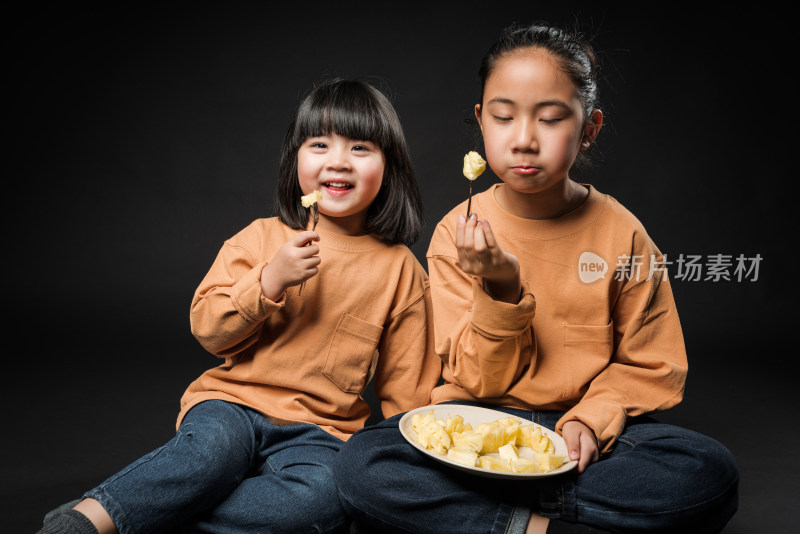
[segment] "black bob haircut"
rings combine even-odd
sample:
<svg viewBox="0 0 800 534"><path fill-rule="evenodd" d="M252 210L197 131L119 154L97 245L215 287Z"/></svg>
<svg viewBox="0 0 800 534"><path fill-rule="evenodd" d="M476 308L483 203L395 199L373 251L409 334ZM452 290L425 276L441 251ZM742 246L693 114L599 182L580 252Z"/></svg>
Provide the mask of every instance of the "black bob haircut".
<svg viewBox="0 0 800 534"><path fill-rule="evenodd" d="M285 136L281 151L275 211L280 221L294 229L301 230L307 228L308 210L301 205L302 190L299 185L297 170L298 151L303 142L310 137L336 134L354 139L374 142L384 153L386 162L381 186L377 195L367 211L366 231L389 243L411 245L419 238L424 225L421 196L410 158L401 123L393 106L386 96L375 87L365 82L335 78L317 85L301 102Z"/></svg>

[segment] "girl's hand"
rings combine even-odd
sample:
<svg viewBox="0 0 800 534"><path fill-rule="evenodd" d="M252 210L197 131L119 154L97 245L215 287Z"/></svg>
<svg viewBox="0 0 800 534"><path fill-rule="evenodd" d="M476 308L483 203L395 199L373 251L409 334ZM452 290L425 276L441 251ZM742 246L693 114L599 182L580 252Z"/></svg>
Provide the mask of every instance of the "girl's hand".
<svg viewBox="0 0 800 534"><path fill-rule="evenodd" d="M263 269L261 275L261 284L262 292L266 298L274 301L278 300L289 287L295 286L316 275L319 271L318 265L322 262L318 255L319 247L312 242L319 241L320 237L315 231L304 231L282 245L270 262Z"/></svg>
<svg viewBox="0 0 800 534"><path fill-rule="evenodd" d="M521 287L520 268L517 258L510 254L505 252L499 247L487 220L478 221L476 215L472 214L467 221L464 216L459 216L456 232L456 245L460 267L465 273L482 277L485 282L485 289L494 299L510 303L517 303L520 298Z"/></svg>
<svg viewBox="0 0 800 534"><path fill-rule="evenodd" d="M597 442L593 432L588 426L577 420L573 420L565 423L562 428L562 435L566 442L570 460L578 460L578 472L582 473L590 463L597 461L599 457L599 452Z"/></svg>

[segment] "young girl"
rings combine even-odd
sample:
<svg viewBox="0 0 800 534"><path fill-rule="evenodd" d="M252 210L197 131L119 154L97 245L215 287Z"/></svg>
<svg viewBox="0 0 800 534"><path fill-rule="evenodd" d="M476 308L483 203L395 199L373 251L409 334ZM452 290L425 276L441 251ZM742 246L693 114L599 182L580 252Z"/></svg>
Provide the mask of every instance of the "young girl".
<svg viewBox="0 0 800 534"><path fill-rule="evenodd" d="M182 397L176 436L166 445L139 460L85 494L80 502L66 504L46 516L42 533L117 532L162 532L182 525L194 532L227 533L249 532L278 533L336 532L348 526L331 470L334 457L346 439L364 425L371 411L361 394L372 376L384 416L390 416L431 402L429 396L440 375L441 363L434 353L427 274L406 246L418 238L422 225L420 196L399 120L389 100L374 87L357 81L335 80L318 85L301 103L283 143L276 203L277 218L257 220L225 242L212 267L196 291L191 308L191 330L205 348L225 361L193 381ZM301 197L321 190L318 225L311 231L309 210L301 205Z"/></svg>
<svg viewBox="0 0 800 534"><path fill-rule="evenodd" d="M614 199L571 179L568 173L579 156L592 145L604 121L597 102L595 55L588 43L556 28L537 25L508 28L481 64L482 95L475 109L489 167L502 181L472 199L473 214L466 219L466 202L456 207L437 226L427 254L432 288L437 351L444 362L443 383L432 392L432 403L475 404L516 415L558 431L567 443L569 457L578 467L562 475L531 481L496 480L458 471L428 458L402 439L397 416L357 433L339 454L335 469L344 506L362 523L393 532L425 533L646 532L719 532L736 510L738 474L732 454L718 442L688 430L658 423L645 414L672 407L682 399L687 364L682 333L662 257L638 220Z"/></svg>

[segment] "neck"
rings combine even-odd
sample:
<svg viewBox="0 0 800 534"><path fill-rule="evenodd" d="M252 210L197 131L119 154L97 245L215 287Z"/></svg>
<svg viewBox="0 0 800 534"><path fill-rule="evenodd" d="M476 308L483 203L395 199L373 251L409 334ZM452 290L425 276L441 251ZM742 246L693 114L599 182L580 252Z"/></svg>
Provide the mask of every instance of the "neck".
<svg viewBox="0 0 800 534"><path fill-rule="evenodd" d="M330 217L322 213L320 213L317 229L329 232L351 236L357 236L366 234L366 218L364 214L357 214L352 216L342 217Z"/></svg>
<svg viewBox="0 0 800 534"><path fill-rule="evenodd" d="M524 193L516 191L504 184L497 187L495 191L495 197L499 205L508 212L519 217L529 219L550 219L559 217L577 208L588 197L588 189L566 177L557 184L543 191L532 193Z"/></svg>

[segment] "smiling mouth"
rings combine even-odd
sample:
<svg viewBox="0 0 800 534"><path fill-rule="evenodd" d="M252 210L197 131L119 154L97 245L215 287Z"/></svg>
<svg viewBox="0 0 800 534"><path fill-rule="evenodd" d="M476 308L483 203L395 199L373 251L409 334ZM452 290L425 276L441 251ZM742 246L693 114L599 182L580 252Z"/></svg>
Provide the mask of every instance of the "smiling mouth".
<svg viewBox="0 0 800 534"><path fill-rule="evenodd" d="M323 186L332 190L337 191L342 191L351 189L355 186L346 182L338 181L328 181L322 183Z"/></svg>

